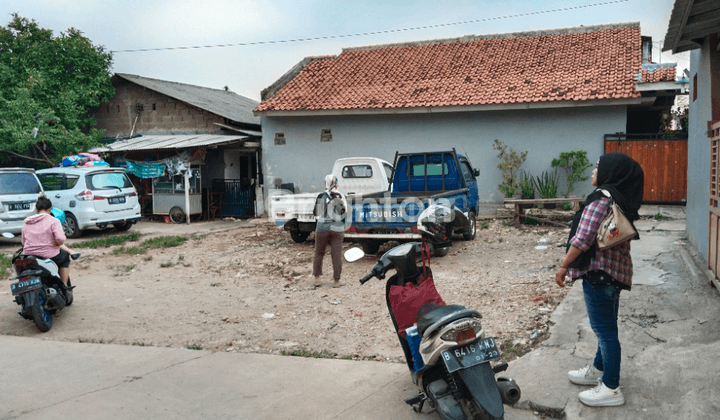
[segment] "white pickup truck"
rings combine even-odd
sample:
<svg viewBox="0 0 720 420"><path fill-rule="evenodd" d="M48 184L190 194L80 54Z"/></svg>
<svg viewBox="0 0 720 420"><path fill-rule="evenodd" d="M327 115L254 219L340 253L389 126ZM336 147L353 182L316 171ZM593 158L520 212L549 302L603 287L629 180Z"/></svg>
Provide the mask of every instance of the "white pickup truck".
<svg viewBox="0 0 720 420"><path fill-rule="evenodd" d="M335 163L332 172L338 179L338 190L345 195L349 196L380 192L389 190L392 177L392 165L383 159L364 157L339 158ZM276 226L281 227L290 232L292 239L296 242L304 242L311 232L315 231L316 221L313 212L316 199L320 192L293 194L281 194L270 197L269 214Z"/></svg>

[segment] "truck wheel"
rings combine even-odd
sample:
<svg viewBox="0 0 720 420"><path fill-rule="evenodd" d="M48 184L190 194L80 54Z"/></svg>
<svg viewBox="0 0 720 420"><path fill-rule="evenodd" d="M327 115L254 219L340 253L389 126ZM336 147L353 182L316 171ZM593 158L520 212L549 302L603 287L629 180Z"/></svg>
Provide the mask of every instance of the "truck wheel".
<svg viewBox="0 0 720 420"><path fill-rule="evenodd" d="M371 240L367 241L363 241L359 243L364 253L368 255L374 255L378 252L381 245L382 244L378 241Z"/></svg>
<svg viewBox="0 0 720 420"><path fill-rule="evenodd" d="M441 248L436 248L434 251L434 255L437 257L443 257L447 255L449 251L449 247L443 247Z"/></svg>
<svg viewBox="0 0 720 420"><path fill-rule="evenodd" d="M463 236L464 240L472 240L475 238L476 234L476 217L474 213L475 212L469 212L468 217L470 222L470 226L468 230L467 231L463 233Z"/></svg>
<svg viewBox="0 0 720 420"><path fill-rule="evenodd" d="M298 243L302 243L306 241L310 233L311 232L290 231L291 238L292 238L294 242Z"/></svg>

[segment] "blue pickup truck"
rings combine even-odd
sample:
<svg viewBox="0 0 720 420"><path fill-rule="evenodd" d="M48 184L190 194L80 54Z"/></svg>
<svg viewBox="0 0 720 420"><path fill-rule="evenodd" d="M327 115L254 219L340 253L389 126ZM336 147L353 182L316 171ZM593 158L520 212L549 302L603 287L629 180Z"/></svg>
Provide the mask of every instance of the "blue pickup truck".
<svg viewBox="0 0 720 420"><path fill-rule="evenodd" d="M419 214L430 205L444 206L452 211L450 219L443 222L445 237L449 240L456 233L461 234L465 240L474 240L476 229L476 217L478 205L478 189L476 177L480 174L478 170L473 168L468 158L453 151L396 154L390 190L356 196L349 202L352 219L351 224L347 230L346 237L359 244L366 254L375 254L383 243L390 241L409 241L422 239L417 230L417 222Z"/></svg>

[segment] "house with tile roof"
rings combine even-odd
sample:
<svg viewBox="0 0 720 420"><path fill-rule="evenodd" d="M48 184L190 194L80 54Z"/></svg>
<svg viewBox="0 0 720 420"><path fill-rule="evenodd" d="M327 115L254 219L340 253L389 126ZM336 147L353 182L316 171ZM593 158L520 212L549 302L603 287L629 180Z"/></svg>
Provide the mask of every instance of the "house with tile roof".
<svg viewBox="0 0 720 420"><path fill-rule="evenodd" d="M261 93L263 99L253 112L262 119L265 188L291 182L302 192L321 189L323 177L337 158L368 155L392 161L396 151L405 152L455 149L465 154L480 171L480 202L496 203L504 200L496 186L502 181L497 154L491 147L496 138L517 151L531 151L522 168L535 176L551 168L551 161L562 152L585 150L592 162L604 152L604 135L611 133L658 132L662 110L669 110L678 89L675 83L675 66L650 64L651 39L642 36L638 22L531 32L475 36L344 49L338 56L307 57ZM581 185L575 193L583 194L591 190L589 186L583 190Z"/></svg>
<svg viewBox="0 0 720 420"><path fill-rule="evenodd" d="M184 152L205 158L191 173L198 174L197 197L190 198L199 202L183 213L191 214L201 207L203 216L209 215L213 202L218 209L214 214L241 217L254 217L256 212L254 199L259 183L259 170L261 130L259 117L252 115L258 102L225 89L216 89L122 73L116 73L111 80L116 91L115 96L90 111L97 121L96 128L104 131L106 146L92 149L93 153L103 153L111 163L118 158L139 162L160 162ZM169 198L166 204L160 202L160 194L152 194L152 187L162 180L176 185L183 180L175 181L154 179L137 179L139 172L130 177L141 192L147 193L142 197L154 210L148 214L167 214L172 209L173 197Z"/></svg>

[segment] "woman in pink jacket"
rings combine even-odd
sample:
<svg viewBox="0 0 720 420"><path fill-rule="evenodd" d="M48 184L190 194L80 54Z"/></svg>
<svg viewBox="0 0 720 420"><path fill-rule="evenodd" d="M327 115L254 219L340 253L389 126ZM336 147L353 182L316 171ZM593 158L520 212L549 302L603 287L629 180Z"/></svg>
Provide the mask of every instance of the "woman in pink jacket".
<svg viewBox="0 0 720 420"><path fill-rule="evenodd" d="M40 196L36 203L36 214L25 219L22 234L23 253L29 255L45 258L49 258L55 262L59 269L59 274L65 286L68 288L70 256L63 245L66 239L62 226L59 220L51 214L52 204L50 200L44 196Z"/></svg>

